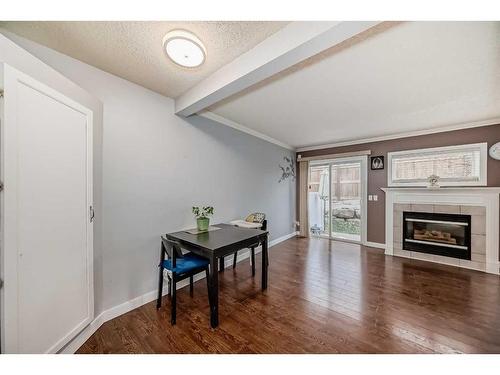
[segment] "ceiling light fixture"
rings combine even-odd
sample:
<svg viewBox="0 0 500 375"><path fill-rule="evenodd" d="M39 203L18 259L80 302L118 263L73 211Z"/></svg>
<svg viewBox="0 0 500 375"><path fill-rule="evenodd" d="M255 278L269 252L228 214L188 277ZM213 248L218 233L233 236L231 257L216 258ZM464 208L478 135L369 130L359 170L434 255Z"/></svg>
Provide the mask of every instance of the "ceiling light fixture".
<svg viewBox="0 0 500 375"><path fill-rule="evenodd" d="M183 67L192 68L198 67L205 61L206 55L206 50L200 39L190 32L182 30L173 30L168 32L163 39L163 47L168 57L175 63Z"/></svg>

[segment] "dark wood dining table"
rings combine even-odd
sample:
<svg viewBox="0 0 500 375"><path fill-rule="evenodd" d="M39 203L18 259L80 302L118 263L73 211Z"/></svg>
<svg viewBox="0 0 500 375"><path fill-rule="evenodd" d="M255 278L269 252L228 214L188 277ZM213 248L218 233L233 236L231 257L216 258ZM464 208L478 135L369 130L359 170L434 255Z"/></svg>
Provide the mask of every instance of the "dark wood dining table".
<svg viewBox="0 0 500 375"><path fill-rule="evenodd" d="M263 291L267 288L268 274L268 232L260 229L242 228L227 224L215 224L214 226L221 229L197 234L191 234L186 231L182 231L165 234L168 239L176 241L180 243L181 247L198 255L206 258L210 261L209 278L209 289L210 317L211 327L215 328L219 325L218 308L218 272L224 270L224 257L259 243L262 245L262 276L261 287Z"/></svg>

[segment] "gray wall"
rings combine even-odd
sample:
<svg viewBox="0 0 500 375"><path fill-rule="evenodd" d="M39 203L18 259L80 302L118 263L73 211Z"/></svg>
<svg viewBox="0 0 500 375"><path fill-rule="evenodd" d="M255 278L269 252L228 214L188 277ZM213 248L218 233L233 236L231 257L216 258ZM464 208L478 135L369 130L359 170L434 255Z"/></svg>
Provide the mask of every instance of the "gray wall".
<svg viewBox="0 0 500 375"><path fill-rule="evenodd" d="M159 252L159 235L166 232L194 226L195 222L190 211L192 205L210 204L215 207L214 223L243 217L250 212L259 211L267 213L271 240L294 232L295 214L295 184L290 179L279 184L280 172L279 165L285 155L293 156L292 152L262 140L203 118L193 117L186 120L175 116L173 100L24 39L8 35L17 43L101 100L103 105L102 217L96 219L102 224L102 269L96 269L96 306L97 313L154 290Z"/></svg>

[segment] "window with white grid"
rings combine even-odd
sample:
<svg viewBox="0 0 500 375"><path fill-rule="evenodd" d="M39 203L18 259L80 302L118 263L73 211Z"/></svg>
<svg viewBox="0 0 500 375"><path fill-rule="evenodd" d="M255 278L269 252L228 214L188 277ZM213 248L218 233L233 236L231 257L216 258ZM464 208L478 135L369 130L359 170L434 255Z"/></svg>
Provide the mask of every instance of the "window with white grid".
<svg viewBox="0 0 500 375"><path fill-rule="evenodd" d="M393 152L388 153L388 186L427 186L429 176L434 175L439 176L439 186L482 186L486 185L486 177L487 143L465 145Z"/></svg>

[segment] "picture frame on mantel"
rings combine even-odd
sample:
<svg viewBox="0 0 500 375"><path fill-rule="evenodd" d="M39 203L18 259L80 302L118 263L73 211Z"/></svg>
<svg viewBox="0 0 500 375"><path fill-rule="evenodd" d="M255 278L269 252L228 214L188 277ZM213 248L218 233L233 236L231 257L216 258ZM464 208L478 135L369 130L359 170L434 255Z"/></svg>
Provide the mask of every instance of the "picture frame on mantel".
<svg viewBox="0 0 500 375"><path fill-rule="evenodd" d="M370 166L371 170L383 170L384 168L384 156L373 156L371 157L370 158Z"/></svg>

